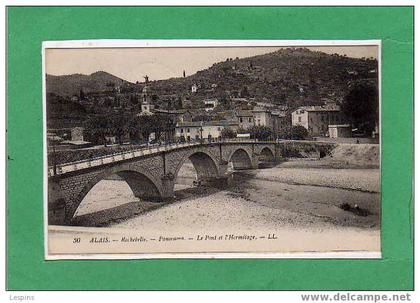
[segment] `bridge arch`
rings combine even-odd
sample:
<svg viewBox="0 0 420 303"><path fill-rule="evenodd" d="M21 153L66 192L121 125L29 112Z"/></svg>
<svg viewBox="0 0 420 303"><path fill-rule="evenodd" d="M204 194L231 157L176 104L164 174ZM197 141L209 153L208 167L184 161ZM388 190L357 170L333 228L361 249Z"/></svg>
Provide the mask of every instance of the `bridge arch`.
<svg viewBox="0 0 420 303"><path fill-rule="evenodd" d="M275 155L273 151L268 147L263 147L261 151L259 156L259 160L263 162L275 162Z"/></svg>
<svg viewBox="0 0 420 303"><path fill-rule="evenodd" d="M162 191L161 184L144 169L137 167L131 167L127 165L123 165L111 168L110 168L102 172L85 184L81 191L73 200L69 208L67 208L66 215L67 221L71 221L83 200L96 184L112 175L117 175L126 182L132 191L135 197L143 199L152 200L160 199L162 196Z"/></svg>
<svg viewBox="0 0 420 303"><path fill-rule="evenodd" d="M183 157L177 166L174 173L175 179L178 175L179 171L184 163L189 159L192 163L196 171L197 176L198 180L206 180L220 176L219 175L219 168L217 160L215 159L213 155L205 151L198 151L194 150L183 156Z"/></svg>
<svg viewBox="0 0 420 303"><path fill-rule="evenodd" d="M233 165L233 169L237 170L244 169L248 169L252 168L252 160L251 156L245 149L241 148L236 148L231 154L228 160L230 163L231 161Z"/></svg>
<svg viewBox="0 0 420 303"><path fill-rule="evenodd" d="M272 149L266 146L267 147L263 147L260 152L258 158L258 167L261 168L265 168L272 167L275 163L275 154Z"/></svg>

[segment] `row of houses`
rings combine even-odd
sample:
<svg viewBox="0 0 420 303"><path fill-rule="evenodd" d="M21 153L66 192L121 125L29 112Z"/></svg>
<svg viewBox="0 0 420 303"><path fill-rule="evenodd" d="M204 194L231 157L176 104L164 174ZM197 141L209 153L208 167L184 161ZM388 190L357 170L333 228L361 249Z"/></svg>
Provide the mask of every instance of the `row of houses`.
<svg viewBox="0 0 420 303"><path fill-rule="evenodd" d="M156 114L165 115L175 123L175 129L171 132L170 137L175 140L180 141L184 140L186 141L195 140L203 138L216 140L221 138L223 130L228 128L235 132L243 131L255 126L264 126L270 128L273 134L272 139L278 138L280 134L285 134L286 129L290 127L290 119L287 120L285 112L260 107L256 107L252 110L234 110L230 112L225 112L223 116L228 118L208 121L194 121L194 117L199 113L191 110L182 109L174 110L170 110L147 108L147 114L151 115ZM322 106L307 106L299 107L291 113L291 125L295 126L299 125L308 130L309 137L327 136L331 138L346 138L352 136L350 125L346 123L347 121L339 106L335 105ZM83 136L83 128L77 127L72 129L49 130L48 137L49 141L59 142L59 147L76 148L80 148L88 146L89 142L84 141ZM106 139L108 144L116 143L116 136L107 136Z"/></svg>
<svg viewBox="0 0 420 303"><path fill-rule="evenodd" d="M275 137L276 137L290 127L290 120L286 119L286 113L283 111L276 111L261 107L256 107L252 110L240 110L234 111L234 116L228 120L193 122L190 114L183 115L176 125L175 136L178 138L183 137L187 140L201 137L205 138L210 137L215 138L219 138L224 128L229 128L235 131L242 129L248 129L254 126L265 126L270 128ZM298 108L291 113L291 126L303 126L308 132L308 137L329 137L333 138L344 137L351 137L351 127L346 117L341 110L340 106L334 104L319 106L303 106Z"/></svg>
<svg viewBox="0 0 420 303"><path fill-rule="evenodd" d="M291 113L291 119L286 119L286 111L282 108L276 108L259 105L255 106L252 110L234 110L229 113L225 112L219 117L210 121L194 121L194 118L201 114L212 114L219 104L218 99L209 99L203 100L204 108L197 111L189 109L166 110L158 109L154 107L150 97L150 87L144 86L142 93L142 102L140 115L144 115L163 114L177 124L174 133L175 139L183 138L186 140L200 138L221 138L223 129L229 128L236 132L241 129L245 130L255 126L264 126L270 128L275 138L291 126L302 125L308 132L308 136L313 137L319 136L340 137L344 137L351 136L351 129L345 116L338 105L334 104L329 104L318 106L303 106L298 108Z"/></svg>
<svg viewBox="0 0 420 303"><path fill-rule="evenodd" d="M286 119L286 111L282 109L278 109L261 106L257 106L250 110L234 110L230 113L223 112L224 119L212 119L212 121L194 121L194 117L201 114L210 113L218 106L218 99L209 99L204 102L206 106L199 112L187 109L169 110L155 109L152 102L147 98L147 91L144 91L144 97L139 115L165 114L176 123L176 128L174 134L176 139L184 138L186 140L200 138L221 138L223 129L229 128L236 132L240 129L246 130L254 126L264 126L271 129L274 138L283 133L290 125L290 119ZM347 137L351 136L351 129L345 116L338 105L334 104L328 104L320 106L303 106L298 108L291 113L291 126L302 125L308 132L308 136L313 137L319 136L338 137Z"/></svg>
<svg viewBox="0 0 420 303"><path fill-rule="evenodd" d="M262 108L255 108L252 110L241 110L233 111L233 115L228 119L208 121L193 121L192 115L189 115L187 110L185 113L176 124L175 137L178 139L182 138L188 140L203 138L212 138L217 139L221 138L223 129L228 128L235 132L242 130L246 130L254 126L266 126L272 130L273 134L277 134L286 126L285 113L281 112L272 111Z"/></svg>

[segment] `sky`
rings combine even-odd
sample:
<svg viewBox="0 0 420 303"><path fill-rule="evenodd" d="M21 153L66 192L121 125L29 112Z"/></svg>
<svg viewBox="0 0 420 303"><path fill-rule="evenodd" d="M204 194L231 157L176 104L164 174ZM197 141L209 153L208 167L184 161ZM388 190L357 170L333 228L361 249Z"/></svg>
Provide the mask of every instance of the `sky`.
<svg viewBox="0 0 420 303"><path fill-rule="evenodd" d="M106 48L46 49L46 73L54 75L65 75L78 73L87 75L99 71L105 71L130 82L144 82L143 76L148 75L150 80L160 80L175 77L181 77L184 70L187 76L209 67L215 63L226 60L226 58L244 58L276 51L283 47L217 47L175 48ZM336 53L356 58L369 57L378 58L378 46L323 46L309 47L305 46L306 48L331 54Z"/></svg>

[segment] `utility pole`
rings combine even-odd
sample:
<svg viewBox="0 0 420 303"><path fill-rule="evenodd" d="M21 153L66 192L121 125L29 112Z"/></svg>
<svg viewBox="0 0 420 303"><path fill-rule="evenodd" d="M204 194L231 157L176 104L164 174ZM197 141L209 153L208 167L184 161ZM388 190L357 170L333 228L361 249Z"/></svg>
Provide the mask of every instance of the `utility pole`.
<svg viewBox="0 0 420 303"><path fill-rule="evenodd" d="M163 174L165 177L166 173L166 152L164 151L162 152L163 168Z"/></svg>
<svg viewBox="0 0 420 303"><path fill-rule="evenodd" d="M202 135L203 131L203 126L202 128L203 124L203 121L201 121L200 124L200 140L202 145L203 141L203 133Z"/></svg>

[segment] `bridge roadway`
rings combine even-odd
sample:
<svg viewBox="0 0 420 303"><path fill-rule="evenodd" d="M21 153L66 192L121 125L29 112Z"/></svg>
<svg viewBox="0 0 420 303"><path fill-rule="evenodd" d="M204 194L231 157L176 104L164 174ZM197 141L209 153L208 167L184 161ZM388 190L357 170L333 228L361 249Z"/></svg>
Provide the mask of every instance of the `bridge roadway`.
<svg viewBox="0 0 420 303"><path fill-rule="evenodd" d="M48 224L70 225L77 209L83 199L95 184L113 174L117 175L126 181L136 197L150 201L164 201L174 197L174 187L177 175L184 162L188 159L192 162L197 174L197 179L210 186L222 187L227 184L229 162L236 169L257 169L260 163L275 163L283 157L286 142L265 141L261 142L250 140L231 140L216 142L191 142L152 147L118 153L75 162L62 164L48 168Z"/></svg>
<svg viewBox="0 0 420 303"><path fill-rule="evenodd" d="M165 145L160 146L158 145L154 146L144 147L137 149L126 151L114 153L111 154L93 158L61 164L55 166L50 166L48 169L48 176L50 177L59 174L64 174L70 172L97 166L130 159L147 155L150 155L161 152L165 152L179 148L191 147L192 146L201 145L201 143L196 141L181 143L176 143Z"/></svg>

